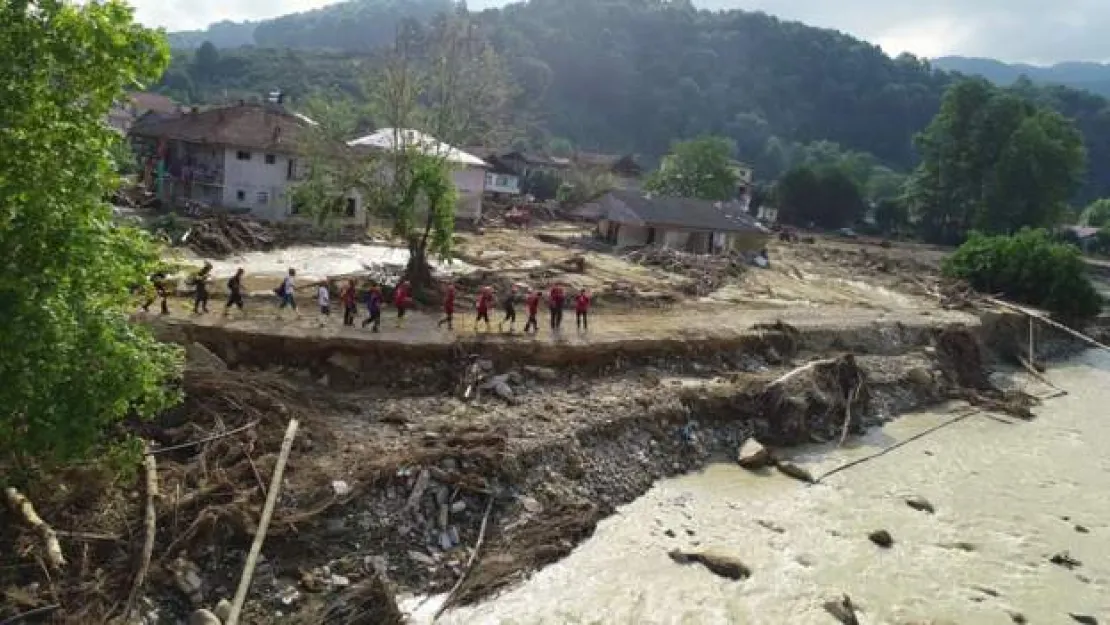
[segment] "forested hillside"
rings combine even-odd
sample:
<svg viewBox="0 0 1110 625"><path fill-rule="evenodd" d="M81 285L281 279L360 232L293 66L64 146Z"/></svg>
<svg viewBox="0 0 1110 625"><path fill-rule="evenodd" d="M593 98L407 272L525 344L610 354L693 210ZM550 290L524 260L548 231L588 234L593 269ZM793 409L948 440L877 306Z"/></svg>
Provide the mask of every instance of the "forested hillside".
<svg viewBox="0 0 1110 625"><path fill-rule="evenodd" d="M1008 86L1024 75L1035 83L1049 85L1059 85L1088 90L1110 98L1110 64L1087 62L1068 62L1055 64L1051 66L1035 66L1021 63L1009 64L994 59L956 56L936 58L932 64L942 69L972 75L978 75L1002 86Z"/></svg>
<svg viewBox="0 0 1110 625"><path fill-rule="evenodd" d="M656 0L536 0L478 13L474 19L502 53L548 136L565 138L583 149L638 152L650 158L663 154L672 141L708 133L727 136L737 143L740 158L754 164L761 179L779 175L802 145L827 139L848 150L870 153L891 167L906 171L917 161L911 138L929 123L954 76L912 56L887 57L875 46L843 34L745 11L698 11L689 3ZM178 54L162 86L179 97L203 100L280 88L297 98L319 88L350 89L357 78L359 63L374 61L358 54L305 49L341 47L365 51L367 42L391 41L388 33L362 12L372 5L377 16L389 6L431 11L438 0L416 4L366 0L264 22L257 27L255 37L283 50L223 50L200 64L194 55ZM1078 123L1090 152L1091 174L1080 199L1110 195L1110 108L1104 98L1062 87L1041 87L1025 82L1016 89L1049 104Z"/></svg>

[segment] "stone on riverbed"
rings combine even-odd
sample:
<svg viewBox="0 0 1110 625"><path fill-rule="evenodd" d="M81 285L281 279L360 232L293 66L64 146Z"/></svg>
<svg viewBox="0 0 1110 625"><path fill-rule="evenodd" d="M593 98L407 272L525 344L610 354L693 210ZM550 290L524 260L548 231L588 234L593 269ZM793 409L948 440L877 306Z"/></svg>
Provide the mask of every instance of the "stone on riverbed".
<svg viewBox="0 0 1110 625"><path fill-rule="evenodd" d="M754 438L748 438L740 447L738 454L738 462L740 466L746 469L755 469L764 467L771 463L772 459L770 451Z"/></svg>
<svg viewBox="0 0 1110 625"><path fill-rule="evenodd" d="M894 540L890 533L886 530L878 530L871 532L868 536L869 540L878 546L884 548L890 548L894 544Z"/></svg>
<svg viewBox="0 0 1110 625"><path fill-rule="evenodd" d="M700 564L713 573L719 576L734 580L743 580L751 576L751 570L737 558L726 554L711 552L685 552L678 550L673 550L667 554L675 562L681 564Z"/></svg>
<svg viewBox="0 0 1110 625"><path fill-rule="evenodd" d="M922 497L917 496L913 496L906 499L906 504L910 507L916 510L932 514L935 513L935 508L930 502Z"/></svg>

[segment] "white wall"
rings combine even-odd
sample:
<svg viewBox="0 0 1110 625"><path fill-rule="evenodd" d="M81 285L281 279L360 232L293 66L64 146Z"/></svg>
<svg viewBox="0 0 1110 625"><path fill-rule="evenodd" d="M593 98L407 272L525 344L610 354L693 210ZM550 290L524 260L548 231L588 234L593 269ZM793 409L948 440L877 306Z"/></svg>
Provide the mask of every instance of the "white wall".
<svg viewBox="0 0 1110 625"><path fill-rule="evenodd" d="M452 178L457 190L458 200L456 215L456 219L475 220L481 217L481 201L485 190L486 172L483 168L470 167L453 171Z"/></svg>
<svg viewBox="0 0 1110 625"><path fill-rule="evenodd" d="M224 151L224 182L223 205L230 208L248 208L254 216L265 219L283 219L290 214L290 201L288 189L292 181L289 180L289 155L229 147ZM243 161L239 157L239 152L249 153L249 159ZM267 163L267 155L272 156L272 162Z"/></svg>
<svg viewBox="0 0 1110 625"><path fill-rule="evenodd" d="M515 195L520 193L519 177L511 174L502 174L490 172L486 172L485 177L485 188L486 192L509 194Z"/></svg>

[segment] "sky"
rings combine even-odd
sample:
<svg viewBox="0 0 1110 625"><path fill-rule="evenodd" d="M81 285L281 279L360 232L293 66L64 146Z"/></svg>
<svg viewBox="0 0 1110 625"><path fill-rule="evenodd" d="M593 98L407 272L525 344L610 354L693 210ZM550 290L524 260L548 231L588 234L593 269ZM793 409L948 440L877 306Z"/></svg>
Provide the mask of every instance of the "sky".
<svg viewBox="0 0 1110 625"><path fill-rule="evenodd" d="M693 0L696 6L707 8L737 8L756 10L817 26L839 29L877 44L892 56L906 51L929 58L947 55L980 56L1042 65L1067 60L1110 61L1110 41L1104 34L1110 31L1110 3L1106 0L923 0ZM142 23L174 30L199 29L214 21L267 18L326 5L334 0L131 0ZM471 10L504 4L497 0L468 0Z"/></svg>

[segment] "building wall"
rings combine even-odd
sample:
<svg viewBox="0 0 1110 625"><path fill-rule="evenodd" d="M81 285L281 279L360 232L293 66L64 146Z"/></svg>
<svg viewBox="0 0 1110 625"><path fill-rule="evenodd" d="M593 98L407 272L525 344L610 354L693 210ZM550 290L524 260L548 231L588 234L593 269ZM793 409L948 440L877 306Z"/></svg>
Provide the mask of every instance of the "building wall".
<svg viewBox="0 0 1110 625"><path fill-rule="evenodd" d="M456 214L456 219L469 220L476 220L482 216L482 197L485 191L486 171L481 168L467 168L453 171L452 177L458 193L458 200Z"/></svg>
<svg viewBox="0 0 1110 625"><path fill-rule="evenodd" d="M492 193L516 195L520 193L520 182L518 176L511 174L485 172L485 191Z"/></svg>
<svg viewBox="0 0 1110 625"><path fill-rule="evenodd" d="M646 227L622 223L618 225L616 247L634 247L647 245L649 229Z"/></svg>
<svg viewBox="0 0 1110 625"><path fill-rule="evenodd" d="M669 248L683 250L688 242L690 234L689 232L674 230L664 230L661 239L661 246Z"/></svg>
<svg viewBox="0 0 1110 625"><path fill-rule="evenodd" d="M290 174L290 159L288 155L241 148L229 147L224 150L224 180L223 205L227 208L246 209L259 218L276 220L283 219L290 214L290 201L288 190L291 183Z"/></svg>

